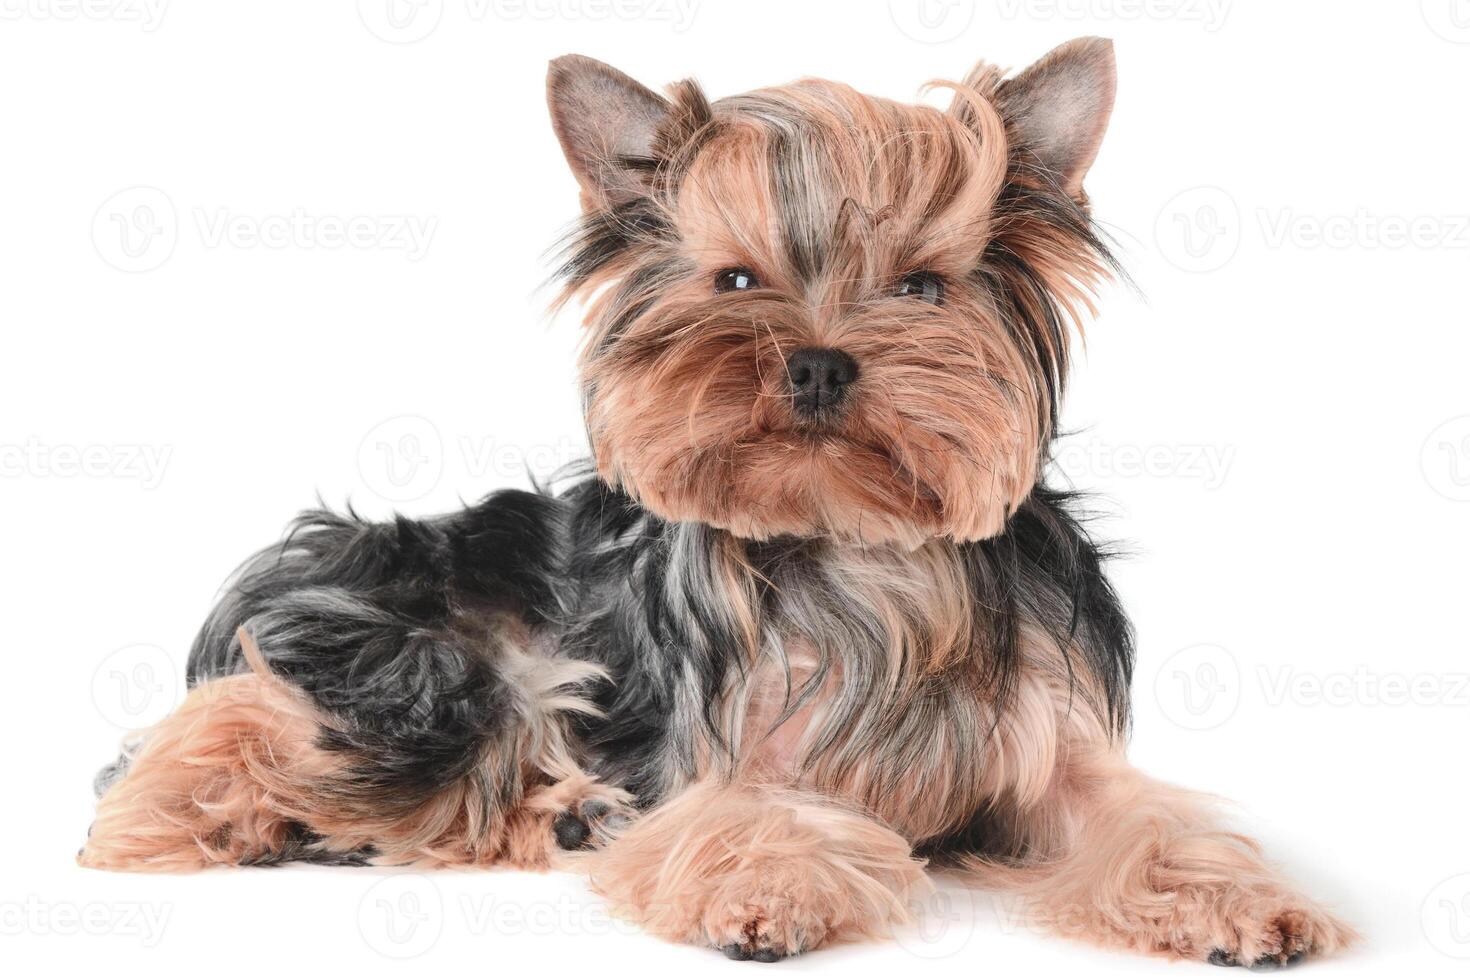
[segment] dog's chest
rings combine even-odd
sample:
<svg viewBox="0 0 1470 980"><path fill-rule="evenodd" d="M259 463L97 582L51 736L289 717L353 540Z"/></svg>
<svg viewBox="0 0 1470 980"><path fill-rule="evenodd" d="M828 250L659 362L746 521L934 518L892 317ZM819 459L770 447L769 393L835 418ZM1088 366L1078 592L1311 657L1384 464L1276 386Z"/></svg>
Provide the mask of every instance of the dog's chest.
<svg viewBox="0 0 1470 980"><path fill-rule="evenodd" d="M978 693L974 611L962 565L954 553L938 544L907 553L891 549L832 551L773 570L771 595L762 611L762 647L756 667L737 688L733 705L743 766L753 777L806 787L854 800L916 839L951 829L972 811L979 780L974 756L990 721L989 707Z"/></svg>

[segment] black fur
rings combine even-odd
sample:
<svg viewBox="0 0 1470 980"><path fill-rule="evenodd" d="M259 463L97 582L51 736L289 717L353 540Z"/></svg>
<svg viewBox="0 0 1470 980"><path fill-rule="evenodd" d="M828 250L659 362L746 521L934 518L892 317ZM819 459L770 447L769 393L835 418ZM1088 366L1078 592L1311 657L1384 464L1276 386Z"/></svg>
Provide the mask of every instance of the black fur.
<svg viewBox="0 0 1470 980"><path fill-rule="evenodd" d="M545 495L502 490L460 513L436 519L375 523L318 509L300 516L281 543L258 554L242 568L193 644L187 670L190 684L246 669L236 631L247 625L272 670L303 690L332 720L320 735L322 746L351 758L350 775L332 791L372 802L381 813L409 812L434 793L462 777L477 763L487 740L516 738L503 686L494 666L497 637L494 617L507 614L534 625L558 616L563 506ZM509 773L490 793L510 792L517 782Z"/></svg>
<svg viewBox="0 0 1470 980"><path fill-rule="evenodd" d="M247 562L194 643L189 663L190 683L245 669L235 631L246 624L272 669L301 688L333 721L321 734L322 745L351 759L350 776L335 790L394 812L406 812L471 770L488 740L514 737L505 684L497 674L495 616L506 614L552 635L561 655L603 664L611 677L591 692L604 716L580 720L577 732L601 777L633 792L642 806L658 801L675 700L673 688L691 670L711 711L728 671L740 669L741 638L709 584L715 531L698 525L669 524L595 479L583 479L560 494L502 491L455 515L378 523L319 510L301 516L283 542ZM1101 569L1103 556L1068 510L1069 495L1038 487L1000 537L964 546L967 574L986 617L986 669L1002 706L1015 680L1021 625L1036 622L1064 649L1081 651L1073 669L1091 674L1108 702L1095 707L1121 731L1126 725L1132 642L1129 626ZM768 581L803 547L798 540L747 545L749 559ZM978 823L933 849L980 842ZM712 717L704 718L711 736L721 734ZM680 758L679 765L692 773L694 758Z"/></svg>
<svg viewBox="0 0 1470 980"><path fill-rule="evenodd" d="M1003 326L1014 334L1018 345L1035 359L1036 374L1043 382L1041 416L1049 420L1049 432L1058 431L1059 413L1068 367L1064 352L1068 350L1068 321L1041 276L1020 256L1009 248L1005 234L994 235L972 276L994 298ZM992 220L999 230L1014 224L1032 223L1057 231L1074 243L1079 254L1093 255L1118 281L1129 282L1128 276L1112 252L1107 238L1085 208L1057 185L1055 175L1022 156L1011 158L1007 179L994 206Z"/></svg>

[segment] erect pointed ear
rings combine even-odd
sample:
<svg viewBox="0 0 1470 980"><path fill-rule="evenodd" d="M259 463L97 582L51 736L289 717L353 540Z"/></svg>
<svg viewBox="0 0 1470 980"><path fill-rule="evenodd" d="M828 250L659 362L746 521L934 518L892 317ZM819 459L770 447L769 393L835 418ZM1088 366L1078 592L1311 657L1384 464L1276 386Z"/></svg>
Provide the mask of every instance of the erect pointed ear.
<svg viewBox="0 0 1470 980"><path fill-rule="evenodd" d="M1116 72L1112 41L1098 37L1081 37L1056 48L1016 76L1000 84L994 98L1014 142L1046 168L1069 195L1080 199L1083 179L1096 156L1115 102Z"/></svg>
<svg viewBox="0 0 1470 980"><path fill-rule="evenodd" d="M657 130L672 108L667 101L638 82L607 65L582 55L565 55L550 62L547 83L548 100L553 127L572 171L581 186L583 209L593 210L626 202L645 193Z"/></svg>

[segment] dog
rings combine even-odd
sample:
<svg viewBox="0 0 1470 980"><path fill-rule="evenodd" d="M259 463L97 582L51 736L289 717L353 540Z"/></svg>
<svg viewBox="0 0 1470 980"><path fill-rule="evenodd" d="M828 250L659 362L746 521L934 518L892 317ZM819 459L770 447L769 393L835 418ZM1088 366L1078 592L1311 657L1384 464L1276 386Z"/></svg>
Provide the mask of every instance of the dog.
<svg viewBox="0 0 1470 980"><path fill-rule="evenodd" d="M171 871L288 862L581 868L619 914L660 936L760 962L893 931L928 887L930 867L1015 895L1041 924L1108 945L1227 965L1270 966L1340 949L1354 932L1282 878L1252 841L1229 831L1204 798L1151 780L1124 760L1134 653L1130 626L1071 496L1042 482L1073 341L1098 285L1119 272L1082 189L1115 102L1112 44L1084 37L1011 76L983 63L947 89L948 109L893 102L813 79L711 102L692 80L658 94L610 67L580 55L554 60L547 83L553 128L580 190L581 217L563 252L561 299L587 306L581 380L592 459L587 469L535 491L502 490L455 514L377 523L324 510L310 511L236 573L190 650L187 698L100 776L98 814L78 860L90 868Z"/></svg>

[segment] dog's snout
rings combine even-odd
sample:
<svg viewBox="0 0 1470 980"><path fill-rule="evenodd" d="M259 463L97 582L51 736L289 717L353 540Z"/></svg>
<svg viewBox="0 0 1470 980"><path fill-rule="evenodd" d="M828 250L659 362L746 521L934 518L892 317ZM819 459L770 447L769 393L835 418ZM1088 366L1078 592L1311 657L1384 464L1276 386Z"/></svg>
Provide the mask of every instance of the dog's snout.
<svg viewBox="0 0 1470 980"><path fill-rule="evenodd" d="M793 352L787 359L787 369L794 408L798 415L810 417L835 406L841 401L859 372L857 362L844 351L827 348L803 348Z"/></svg>

